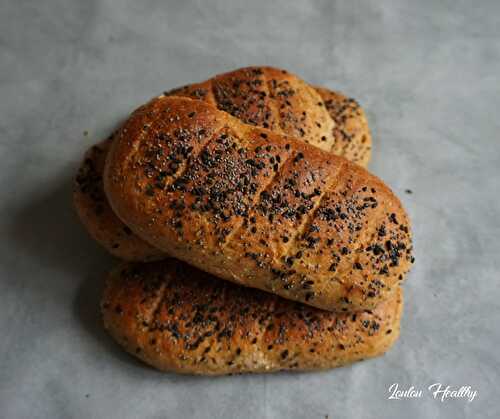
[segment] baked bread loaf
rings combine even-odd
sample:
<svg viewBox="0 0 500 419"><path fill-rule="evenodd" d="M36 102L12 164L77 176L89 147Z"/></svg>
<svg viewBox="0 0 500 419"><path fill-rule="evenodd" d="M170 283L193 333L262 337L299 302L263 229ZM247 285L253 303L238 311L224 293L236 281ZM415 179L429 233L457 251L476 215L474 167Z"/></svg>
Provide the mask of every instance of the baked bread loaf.
<svg viewBox="0 0 500 419"><path fill-rule="evenodd" d="M133 233L131 229L116 216L110 206L104 191L102 178L106 156L112 141L111 137L90 148L87 152L75 178L73 189L73 199L75 208L80 219L92 238L94 239L115 256L122 259L132 261L146 261L159 260L165 258L165 253L149 244Z"/></svg>
<svg viewBox="0 0 500 419"><path fill-rule="evenodd" d="M392 294L410 266L412 249L408 218L399 201L383 182L355 164L305 143L247 124L200 101L177 97L160 97L139 108L116 134L106 160L104 187L113 210L134 232L154 246L213 275L244 285L265 290L324 309L353 311L373 308Z"/></svg>
<svg viewBox="0 0 500 419"><path fill-rule="evenodd" d="M236 117L247 124L266 128L278 133L285 134L311 144L319 148L344 157L356 163L366 167L371 155L371 138L365 113L356 101L341 94L324 88L311 86L296 76L284 70L270 67L247 67L216 76L204 82L189 85L166 92L165 95L185 96L194 99L202 100Z"/></svg>
<svg viewBox="0 0 500 419"><path fill-rule="evenodd" d="M328 151L336 155L344 157L366 168L371 156L371 137L365 113L356 100L348 97L339 92L332 91L328 89L320 87L314 87L323 100L324 106L335 123L332 134L334 140Z"/></svg>
<svg viewBox="0 0 500 419"><path fill-rule="evenodd" d="M190 374L219 375L223 374L269 372L281 370L315 370L332 368L383 354L398 339L402 306L402 292L399 286L393 295L373 310L356 313L334 313L320 310L257 290L238 286L218 279L176 260L168 260L146 264L123 264L109 274L101 304L104 324L109 333L130 353L159 370Z"/></svg>
<svg viewBox="0 0 500 419"><path fill-rule="evenodd" d="M370 157L371 138L364 112L354 99L349 98L340 93L319 87L311 87L295 76L283 70L267 67L252 67L238 70L218 76L202 83L182 87L164 94L169 95L176 94L203 100L228 112L248 123L269 126L268 121L272 121L272 128L278 132L297 135L299 139L349 159L366 167ZM116 216L107 202L102 185L102 173L107 152L112 139L109 138L88 150L78 172L73 190L75 207L82 222L93 238L116 257L129 261L150 261L164 258L165 254L138 237ZM266 109L270 116L266 118L259 109ZM286 97L284 102L279 99Z"/></svg>

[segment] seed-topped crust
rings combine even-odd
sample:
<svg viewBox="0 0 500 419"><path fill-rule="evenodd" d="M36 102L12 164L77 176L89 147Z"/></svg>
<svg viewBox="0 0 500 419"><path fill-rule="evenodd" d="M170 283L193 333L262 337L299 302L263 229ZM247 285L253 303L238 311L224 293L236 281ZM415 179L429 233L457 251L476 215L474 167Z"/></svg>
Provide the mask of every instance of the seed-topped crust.
<svg viewBox="0 0 500 419"><path fill-rule="evenodd" d="M313 88L289 72L271 67L249 67L220 75L205 82L179 88L164 94L184 96L204 101L232 114L247 123L269 128L277 132L292 135L297 139L342 156L364 166L368 164L370 155L371 139L366 118L363 111L356 102L340 93L317 87ZM81 220L91 236L115 256L128 261L141 261L158 260L164 258L165 254L135 235L114 213L108 203L103 190L102 181L102 173L107 152L112 140L110 138L91 148L87 153L77 175L74 190L74 203ZM279 163L275 158L272 164L277 168Z"/></svg>
<svg viewBox="0 0 500 419"><path fill-rule="evenodd" d="M364 111L355 100L324 88L310 86L298 77L284 70L271 67L247 67L220 75L201 83L189 85L166 92L165 95L185 96L191 98L205 101L249 124L269 129L298 139L322 149L344 157L365 167L368 163L371 153L371 137Z"/></svg>
<svg viewBox="0 0 500 419"><path fill-rule="evenodd" d="M75 208L80 219L91 236L114 256L122 259L136 261L146 261L159 260L165 258L165 254L140 238L125 224L116 216L110 206L104 191L102 177L107 153L112 140L111 137L88 149L73 184L73 199Z"/></svg>
<svg viewBox="0 0 500 419"><path fill-rule="evenodd" d="M283 299L274 295L222 281L176 260L166 260L147 264L123 264L109 274L101 304L105 328L129 352L157 369L181 373L214 375L255 372L271 372L281 370L312 370L332 368L382 354L397 340L402 309L402 292L399 286L391 297L373 310L354 313L332 313Z"/></svg>
<svg viewBox="0 0 500 419"><path fill-rule="evenodd" d="M346 96L339 92L332 91L321 87L314 87L322 98L324 104L334 123L332 135L334 139L333 144L329 151L337 155L342 156L364 167L368 165L371 155L371 137L366 117L363 109L355 99Z"/></svg>
<svg viewBox="0 0 500 419"><path fill-rule="evenodd" d="M268 130L250 126L201 101L178 97L159 97L138 109L118 132L107 157L104 184L108 198L117 215L142 238L168 254L222 278L248 286L271 291L284 297L329 310L355 310L370 309L390 295L408 270L413 259L408 218L399 201L382 181L357 165L312 146Z"/></svg>

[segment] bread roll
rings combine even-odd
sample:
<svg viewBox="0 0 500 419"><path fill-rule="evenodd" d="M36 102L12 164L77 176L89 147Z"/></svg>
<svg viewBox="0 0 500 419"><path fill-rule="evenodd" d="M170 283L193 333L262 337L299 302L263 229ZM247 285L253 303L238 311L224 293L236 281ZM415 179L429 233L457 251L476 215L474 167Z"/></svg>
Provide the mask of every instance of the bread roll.
<svg viewBox="0 0 500 419"><path fill-rule="evenodd" d="M175 89L165 95L176 94L204 100L227 111L249 123L265 125L266 121L255 109L250 106L250 102L262 101L266 109L270 109L274 122L272 128L281 133L297 134L300 140L308 142L354 161L362 166L368 164L370 155L371 139L365 114L356 101L340 93L319 87L313 88L286 71L267 67L253 67L238 70L218 76L205 82ZM165 254L138 237L114 214L105 197L102 184L102 171L109 146L112 140L109 138L89 150L86 154L78 173L74 187L74 203L80 219L92 237L113 255L126 261L150 261L164 258ZM284 86L287 86L287 98L282 105L277 104L283 96ZM280 117L276 114L283 104L283 119L276 122ZM320 127L314 122L312 117L317 114L316 122L323 121ZM262 97L262 91L267 94Z"/></svg>
<svg viewBox="0 0 500 419"><path fill-rule="evenodd" d="M315 370L332 368L383 354L397 340L402 309L402 291L398 286L392 296L373 310L356 313L332 313L290 301L258 290L237 286L226 281L221 281L173 259L149 264L124 264L109 274L101 304L105 328L129 352L148 364L160 370L189 374L214 375L285 370Z"/></svg>
<svg viewBox="0 0 500 419"><path fill-rule="evenodd" d="M133 261L146 261L159 260L165 258L165 253L149 244L133 233L131 229L116 216L110 206L104 191L102 177L106 156L112 139L111 137L90 148L87 152L75 178L73 189L73 200L76 211L80 219L92 238L94 239L112 254L121 259Z"/></svg>
<svg viewBox="0 0 500 419"><path fill-rule="evenodd" d="M335 123L332 134L334 140L329 150L332 153L346 158L364 167L368 165L371 154L371 138L366 117L363 110L355 99L346 96L339 92L332 91L321 87L314 87L322 98L326 109Z"/></svg>
<svg viewBox="0 0 500 419"><path fill-rule="evenodd" d="M278 133L289 135L324 150L344 157L365 167L368 163L371 153L371 137L364 111L355 100L324 88L311 86L296 76L284 70L270 67L247 67L216 76L204 82L181 87L165 93L167 95L183 96L205 101L249 124L269 129Z"/></svg>
<svg viewBox="0 0 500 419"><path fill-rule="evenodd" d="M107 156L104 178L105 191L115 213L135 232L146 241L170 255L226 280L268 291L327 310L354 310L370 309L389 296L410 267L412 249L408 218L399 201L383 182L359 166L315 147L263 129L250 126L200 101L177 97L160 97L139 108L117 133Z"/></svg>

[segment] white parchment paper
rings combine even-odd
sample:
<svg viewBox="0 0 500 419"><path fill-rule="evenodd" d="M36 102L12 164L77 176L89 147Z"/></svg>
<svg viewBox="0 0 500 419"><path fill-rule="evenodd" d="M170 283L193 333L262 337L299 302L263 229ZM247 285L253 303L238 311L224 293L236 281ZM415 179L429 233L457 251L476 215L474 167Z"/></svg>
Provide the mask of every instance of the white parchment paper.
<svg viewBox="0 0 500 419"><path fill-rule="evenodd" d="M0 3L0 415L7 418L325 418L499 418L500 346L500 197L500 3L494 0L473 2L439 1L231 1L6 0ZM71 181L84 150L111 132L137 105L168 89L253 63L285 67L310 82L343 91L359 100L367 111L375 143L371 169L395 190L412 216L417 261L405 285L406 301L401 339L386 356L329 372L206 378L197 378L157 373L122 352L102 330L97 306L103 274L116 262L92 242L78 222L71 206ZM435 399L427 389L432 383L475 389L478 396L470 403L464 398ZM391 384L423 391L421 397L388 400Z"/></svg>

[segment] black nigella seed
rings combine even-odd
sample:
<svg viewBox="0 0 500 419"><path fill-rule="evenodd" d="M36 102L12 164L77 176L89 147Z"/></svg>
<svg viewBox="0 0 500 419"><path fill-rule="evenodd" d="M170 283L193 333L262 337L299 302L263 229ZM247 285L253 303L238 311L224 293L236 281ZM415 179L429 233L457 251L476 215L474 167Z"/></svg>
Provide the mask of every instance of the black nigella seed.
<svg viewBox="0 0 500 419"><path fill-rule="evenodd" d="M296 162L298 162L304 158L304 156L302 152L299 152L296 156L294 160Z"/></svg>
<svg viewBox="0 0 500 419"><path fill-rule="evenodd" d="M152 185L150 184L149 183L146 187L146 195L150 196L154 196L154 189Z"/></svg>

